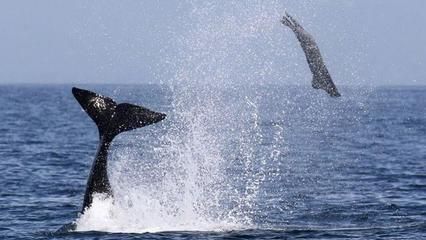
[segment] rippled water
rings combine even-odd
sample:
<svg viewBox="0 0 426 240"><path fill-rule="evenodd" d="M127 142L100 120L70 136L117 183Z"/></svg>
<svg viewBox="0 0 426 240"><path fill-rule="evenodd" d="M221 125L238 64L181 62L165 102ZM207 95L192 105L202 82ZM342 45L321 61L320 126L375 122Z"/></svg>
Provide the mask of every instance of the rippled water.
<svg viewBox="0 0 426 240"><path fill-rule="evenodd" d="M168 114L168 118L161 123L119 136L114 142L109 163L109 172L115 195L115 201L98 199L88 215L78 216L90 167L97 146L97 129L72 97L69 86L16 85L0 87L1 132L0 143L0 186L0 235L6 239L30 238L35 239L91 239L101 237L107 239L171 239L274 238L351 239L362 238L420 239L426 236L426 137L426 89L422 87L393 87L370 90L350 88L342 89L342 99L332 99L313 89L282 86L236 86L232 88L202 87L184 93L164 86L150 85L126 86L82 86L123 101L137 103ZM62 224L78 221L80 232L54 233Z"/></svg>

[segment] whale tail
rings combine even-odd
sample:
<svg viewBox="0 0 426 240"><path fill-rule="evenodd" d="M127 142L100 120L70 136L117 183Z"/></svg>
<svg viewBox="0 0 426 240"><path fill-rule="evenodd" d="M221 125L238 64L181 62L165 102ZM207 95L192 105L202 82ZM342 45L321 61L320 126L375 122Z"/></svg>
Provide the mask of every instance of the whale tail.
<svg viewBox="0 0 426 240"><path fill-rule="evenodd" d="M100 138L105 137L111 140L117 135L123 132L139 128L156 123L164 119L166 115L162 113L155 112L141 106L125 103L118 104L112 99L95 93L90 91L73 87L72 92L74 96L85 111L96 124L99 130Z"/></svg>

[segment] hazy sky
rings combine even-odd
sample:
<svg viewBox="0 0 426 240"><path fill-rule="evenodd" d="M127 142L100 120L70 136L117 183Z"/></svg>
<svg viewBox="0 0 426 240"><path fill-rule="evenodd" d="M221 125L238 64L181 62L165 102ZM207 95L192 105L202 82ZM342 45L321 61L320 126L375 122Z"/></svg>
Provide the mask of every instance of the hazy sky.
<svg viewBox="0 0 426 240"><path fill-rule="evenodd" d="M242 16L247 13L259 14L259 18L268 16L269 12L263 16L257 11L251 10L250 4L258 6L265 5L265 11L270 11L276 26L274 35L286 35L291 47L299 48L293 36L279 26L279 19L275 22L275 14L287 10L297 17L315 37L320 46L330 70L337 81L348 85L353 81L376 85L390 84L405 85L426 85L426 26L426 0L355 0L277 1L235 1L232 8L220 6L226 2L212 1L211 6L204 1L173 1L169 0L145 1L71 1L41 0L35 1L5 0L0 2L0 83L155 83L175 76L166 65L180 49L173 49L174 43L185 37L200 20L192 22L193 13L202 12L207 16L221 16L222 11L229 15ZM297 61L302 67L296 71L305 71L309 74L306 63L298 62L304 58L302 50L295 50L295 56L286 60ZM277 63L284 65L286 59L276 59ZM278 51L281 43L271 44ZM218 18L207 18L209 22Z"/></svg>

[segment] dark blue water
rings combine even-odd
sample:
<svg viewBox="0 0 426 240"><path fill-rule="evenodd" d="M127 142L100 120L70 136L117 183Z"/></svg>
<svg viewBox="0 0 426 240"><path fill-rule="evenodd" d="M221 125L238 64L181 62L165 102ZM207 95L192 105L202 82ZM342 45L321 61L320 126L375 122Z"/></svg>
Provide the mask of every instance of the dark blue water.
<svg viewBox="0 0 426 240"><path fill-rule="evenodd" d="M193 163L180 156L176 158L181 167L187 164L181 180L173 189L186 186L194 186L208 197L209 191L205 186L216 185L219 206L207 205L194 207L198 212L193 216L204 216L213 224L235 216L235 227L205 227L196 223L205 219L185 218L178 214L186 207L176 203L176 212L160 216L147 208L146 213L138 213L128 217L120 216L116 223L131 222L133 227L126 233L126 226L121 226L119 233L98 230L81 232L55 233L62 225L76 220L81 206L87 177L97 144L97 131L95 126L78 105L71 94L71 86L16 85L0 87L0 211L0 239L254 239L425 239L426 233L426 87L398 87L378 88L366 93L356 89L344 89L342 99L332 99L319 92L298 90L294 87L276 86L258 88L254 93L246 93L249 97L229 95L229 99L215 100L214 105L217 109L246 98L249 107L234 108L241 125L219 126L199 134L189 125L178 129L174 124L182 115L182 106L173 101L177 94L167 88L151 85L129 86L84 86L124 101L140 104L166 113L170 116L162 123L129 133L117 139L113 151L110 171L120 172L120 176L111 177L118 193L123 186L131 191L138 191L140 203L133 199L133 204L144 204L144 192L137 190L152 185L161 186L169 171L179 172L170 166L159 166L162 154L171 159L170 140L161 136L168 135L178 139L189 139L178 135L188 132L194 133L184 146L194 147L191 158L213 162L216 155L223 159L218 166L222 182L198 183L202 180L218 179L209 177L208 162L196 166L196 185L181 184L194 182L188 172ZM200 126L214 126L215 121L232 119L229 114L217 119L211 119L207 107L196 109L198 116ZM168 223L150 233L144 233L143 225L158 218ZM210 148L202 150L197 139L209 139L211 145L220 150L212 158ZM178 224L182 217L182 224L178 232L166 228ZM185 202L202 204L196 198ZM125 176L133 176L131 185ZM191 192L187 196L199 196Z"/></svg>

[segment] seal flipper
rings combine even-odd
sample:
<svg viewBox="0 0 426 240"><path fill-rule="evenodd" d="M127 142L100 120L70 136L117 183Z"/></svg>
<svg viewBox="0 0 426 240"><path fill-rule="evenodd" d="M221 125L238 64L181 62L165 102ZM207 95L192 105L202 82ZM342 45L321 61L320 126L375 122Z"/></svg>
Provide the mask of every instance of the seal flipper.
<svg viewBox="0 0 426 240"><path fill-rule="evenodd" d="M81 212L82 213L90 206L93 200L93 194L98 193L105 194L112 197L112 192L107 173L107 160L109 147L114 137L123 132L146 126L160 121L164 119L166 115L162 113L155 112L143 107L127 103L118 104L112 99L95 93L90 91L77 88L73 88L72 92L75 97L82 107L98 127L100 140L97 153L88 180L83 205Z"/></svg>
<svg viewBox="0 0 426 240"><path fill-rule="evenodd" d="M291 20L286 16L283 16L282 20L281 18L281 23L290 28L293 30L295 27Z"/></svg>

